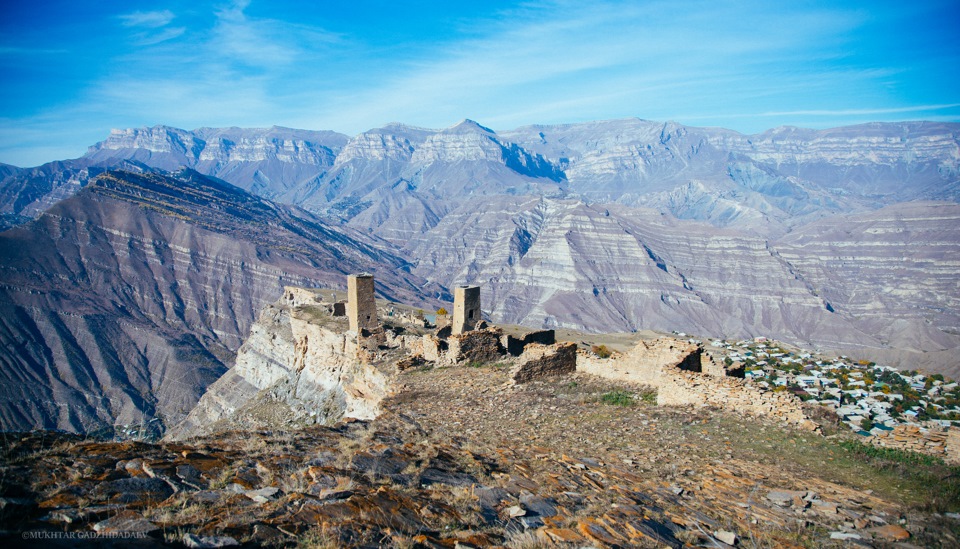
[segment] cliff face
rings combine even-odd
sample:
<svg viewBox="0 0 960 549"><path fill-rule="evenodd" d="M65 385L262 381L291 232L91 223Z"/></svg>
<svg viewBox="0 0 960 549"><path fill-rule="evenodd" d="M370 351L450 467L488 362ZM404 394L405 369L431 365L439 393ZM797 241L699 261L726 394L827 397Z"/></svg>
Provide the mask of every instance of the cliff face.
<svg viewBox="0 0 960 549"><path fill-rule="evenodd" d="M282 300L265 308L252 328L250 335L238 351L235 365L210 387L184 421L168 432L167 438L173 440L230 430L271 429L317 424L330 424L343 418L371 419L377 416L380 401L388 394L389 375L359 358L356 337L344 333L347 329L345 317L333 317L321 305L292 305Z"/></svg>
<svg viewBox="0 0 960 549"><path fill-rule="evenodd" d="M155 168L174 170L185 167L226 180L243 189L266 198L276 198L295 185L316 177L329 168L347 140L346 136L334 132L298 130L277 127L258 129L224 128L204 128L188 131L162 126L149 128L113 130L107 140L93 146L83 158L85 162L96 164L125 160L139 162Z"/></svg>
<svg viewBox="0 0 960 549"><path fill-rule="evenodd" d="M276 198L295 186L306 183L326 173L348 138L335 132L298 130L278 127L259 129L223 128L205 128L189 131L163 126L113 130L107 139L90 147L82 158L54 162L28 169L10 167L0 173L0 228L21 224L45 211L59 201L74 195L91 180L108 170L139 171L193 169L201 173L219 178L254 194L268 198Z"/></svg>
<svg viewBox="0 0 960 549"><path fill-rule="evenodd" d="M600 207L567 200L504 197L452 211L430 232L409 242L408 251L419 260L415 272L426 278L456 284L480 284L494 320L545 328L562 327L608 332L656 327L724 337L750 337L765 335L810 346L866 352L912 348L913 354L888 354L889 362L944 368L953 365L942 352L958 346L953 268L959 257L957 205L944 203L911 203L857 216L834 218L778 241L668 218L654 212L614 206Z"/></svg>
<svg viewBox="0 0 960 549"><path fill-rule="evenodd" d="M4 429L54 428L80 432L124 426L156 434L184 417L207 387L226 370L261 308L279 298L284 284L337 287L347 272L371 271L377 275L382 293L413 304L422 300L423 280L404 272L407 262L378 248L369 238L345 228L333 228L299 209L279 206L228 185L186 171L175 177L117 172L103 175L76 196L61 202L34 221L0 235L0 398L0 420Z"/></svg>

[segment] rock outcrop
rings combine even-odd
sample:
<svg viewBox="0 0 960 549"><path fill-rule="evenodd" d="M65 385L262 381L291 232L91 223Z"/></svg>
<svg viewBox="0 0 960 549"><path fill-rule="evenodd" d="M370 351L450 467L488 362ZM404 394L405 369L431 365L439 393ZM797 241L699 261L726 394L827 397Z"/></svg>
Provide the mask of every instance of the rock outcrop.
<svg viewBox="0 0 960 549"><path fill-rule="evenodd" d="M250 335L238 351L235 365L222 377L210 386L184 421L169 432L166 438L176 440L222 431L273 428L290 428L314 424L330 424L343 418L372 419L378 414L380 401L389 393L392 362L380 364L366 360L368 356L356 333L349 331L346 317L334 315L330 304L323 301L324 289L315 294L319 299L304 298L305 289L286 289L284 298L263 310Z"/></svg>

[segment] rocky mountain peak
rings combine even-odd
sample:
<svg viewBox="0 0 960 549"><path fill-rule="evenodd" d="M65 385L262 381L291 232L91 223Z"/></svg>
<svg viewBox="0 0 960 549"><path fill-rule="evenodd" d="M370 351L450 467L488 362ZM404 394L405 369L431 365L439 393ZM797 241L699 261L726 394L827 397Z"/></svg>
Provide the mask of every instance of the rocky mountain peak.
<svg viewBox="0 0 960 549"><path fill-rule="evenodd" d="M496 135L496 131L481 125L475 121L468 119L464 119L456 124L441 131L441 133L452 134L475 133L481 133L493 136Z"/></svg>

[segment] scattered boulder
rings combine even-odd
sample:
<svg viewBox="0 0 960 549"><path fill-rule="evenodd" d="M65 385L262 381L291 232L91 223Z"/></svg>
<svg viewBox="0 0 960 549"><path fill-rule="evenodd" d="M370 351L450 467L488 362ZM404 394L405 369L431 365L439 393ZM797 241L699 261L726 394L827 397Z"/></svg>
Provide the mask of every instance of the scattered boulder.
<svg viewBox="0 0 960 549"><path fill-rule="evenodd" d="M159 527L136 513L131 511L123 511L117 515L97 523L93 526L93 530L102 534L120 533L129 534L148 534L158 531Z"/></svg>
<svg viewBox="0 0 960 549"><path fill-rule="evenodd" d="M121 503L129 505L145 505L162 501L173 495L174 489L166 482L159 478L132 477L110 481L102 482L93 489L91 495L105 499L113 503Z"/></svg>
<svg viewBox="0 0 960 549"><path fill-rule="evenodd" d="M779 490L775 490L769 492L766 496L767 499L774 503L783 507L788 507L795 503L795 499L801 499L806 493L806 492L799 491Z"/></svg>
<svg viewBox="0 0 960 549"><path fill-rule="evenodd" d="M731 546L736 545L738 539L736 534L732 532L724 530L721 530L714 532L714 537L721 542Z"/></svg>
<svg viewBox="0 0 960 549"><path fill-rule="evenodd" d="M910 538L910 533L899 525L891 524L881 526L872 528L866 530L875 537L881 539L888 541L902 541Z"/></svg>
<svg viewBox="0 0 960 549"><path fill-rule="evenodd" d="M213 549L231 546L240 546L239 542L234 538L227 536L200 536L188 533L183 535L183 544L192 549Z"/></svg>

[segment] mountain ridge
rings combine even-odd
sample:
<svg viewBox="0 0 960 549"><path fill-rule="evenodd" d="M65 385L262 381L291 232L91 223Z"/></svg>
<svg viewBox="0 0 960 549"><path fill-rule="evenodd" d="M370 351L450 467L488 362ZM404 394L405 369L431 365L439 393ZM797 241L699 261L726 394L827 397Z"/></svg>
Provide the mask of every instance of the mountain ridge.
<svg viewBox="0 0 960 549"><path fill-rule="evenodd" d="M285 284L338 287L345 272L366 271L377 273L382 297L425 302L425 292L444 294L410 273L407 261L384 251L373 238L345 227L331 227L303 210L275 204L192 171L171 175L106 172L73 197L63 201L26 225L0 234L0 309L4 310L0 338L8 351L2 352L0 415L4 430L41 427L86 431L158 420L157 429L177 421L191 409L202 391L225 371L261 307L279 298Z"/></svg>
<svg viewBox="0 0 960 549"><path fill-rule="evenodd" d="M86 156L30 169L4 168L0 188L0 215L17 229L1 233L5 264L0 271L1 300L7 312L6 342L30 341L33 347L20 351L15 343L1 356L11 380L53 380L59 366L92 372L84 380L121 372L119 355L137 366L116 384L119 404L97 409L72 373L56 383L83 413L13 409L3 421L43 425L124 422L155 415L156 406L180 415L192 398L172 391L148 406L129 387L157 387L194 352L218 372L226 367L261 306L274 300L284 284L342 284L336 277L354 269L375 272L389 297L436 306L454 284L479 284L493 321L616 332L649 328L726 337L766 336L897 365L960 373L954 354L960 343L955 267L960 267L960 125L943 123L874 124L828 130L782 128L751 136L727 130L631 119L495 131L469 120L439 131L392 123L354 136L278 128L204 128L191 132L161 126L118 131ZM249 283L260 286L250 295L240 294ZM31 293L32 278L45 284ZM49 391L35 397L54 403Z"/></svg>

